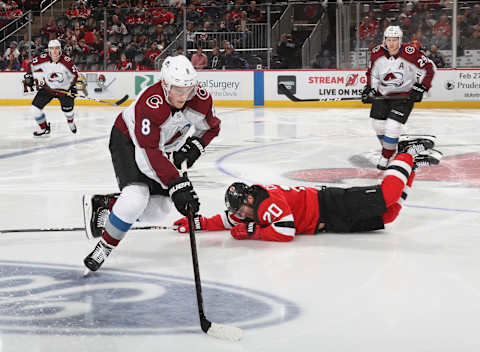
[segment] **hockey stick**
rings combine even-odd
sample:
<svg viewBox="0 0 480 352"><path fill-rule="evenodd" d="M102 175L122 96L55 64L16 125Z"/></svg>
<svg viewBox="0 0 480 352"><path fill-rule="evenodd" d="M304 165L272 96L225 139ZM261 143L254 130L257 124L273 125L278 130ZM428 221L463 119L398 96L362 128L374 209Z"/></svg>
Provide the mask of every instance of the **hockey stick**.
<svg viewBox="0 0 480 352"><path fill-rule="evenodd" d="M20 233L43 232L59 232L66 231L64 232L73 231L85 231L85 227L67 227L63 228L39 228L17 229L0 229L0 233ZM131 230L176 230L176 226L140 226L138 227L132 227Z"/></svg>
<svg viewBox="0 0 480 352"><path fill-rule="evenodd" d="M117 101L112 103L107 101L95 98L84 96L86 95L78 94L74 94L66 90L62 90L52 89L48 88L49 91L56 93L61 93L69 96L75 98L80 98L89 100L101 103L107 104L111 106L118 106L122 104L129 98L128 94L123 97Z"/></svg>
<svg viewBox="0 0 480 352"><path fill-rule="evenodd" d="M289 99L294 102L306 102L321 101L325 102L332 101L352 101L361 100L361 97L342 97L330 98L326 97L324 98L320 98L302 99L297 97L282 83L278 84L280 94L284 94ZM400 95L396 96L375 96L368 98L373 101L384 100L408 100L410 99L408 95Z"/></svg>
<svg viewBox="0 0 480 352"><path fill-rule="evenodd" d="M205 315L204 310L200 276L195 234L194 216L191 205L188 202L187 207L187 213L189 228L189 232L191 251L194 273L197 302L201 328L206 334L224 340L237 341L241 339L244 331L237 327L215 323L208 320ZM182 165L183 176L187 176L185 165Z"/></svg>

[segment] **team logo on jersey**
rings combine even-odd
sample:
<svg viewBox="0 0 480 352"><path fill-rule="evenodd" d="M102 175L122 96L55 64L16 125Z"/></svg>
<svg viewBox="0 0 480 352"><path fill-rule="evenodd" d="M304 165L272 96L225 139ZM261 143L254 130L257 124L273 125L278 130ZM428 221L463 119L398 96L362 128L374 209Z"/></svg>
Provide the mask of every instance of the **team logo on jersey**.
<svg viewBox="0 0 480 352"><path fill-rule="evenodd" d="M147 98L146 103L147 106L153 109L158 109L163 103L163 99L160 95L156 94L153 95Z"/></svg>
<svg viewBox="0 0 480 352"><path fill-rule="evenodd" d="M468 187L480 187L480 168L472 168L472 165L477 165L480 158L480 153L470 153L448 157L444 157L439 165L420 169L416 176L415 180L432 181L440 181L461 183ZM298 170L287 173L286 176L292 179L313 182L343 182L344 180L356 178L369 179L378 179L380 175L378 170L374 169L358 168L335 168L331 169L318 169Z"/></svg>
<svg viewBox="0 0 480 352"><path fill-rule="evenodd" d="M415 52L415 48L412 46L406 46L405 48L405 52L408 54L413 54Z"/></svg>
<svg viewBox="0 0 480 352"><path fill-rule="evenodd" d="M56 82L60 83L64 81L64 77L62 73L60 72L52 72L47 78L48 81L51 82Z"/></svg>
<svg viewBox="0 0 480 352"><path fill-rule="evenodd" d="M84 278L80 276L81 267L51 264L10 261L0 261L0 328L3 334L10 333L23 334L78 335L156 335L160 334L201 333L197 313L194 307L196 300L193 278L132 271L102 269L101 274ZM202 285L204 301L211 319L245 328L267 326L284 323L297 317L300 311L294 303L273 295L220 283L204 281Z"/></svg>
<svg viewBox="0 0 480 352"><path fill-rule="evenodd" d="M402 86L404 82L403 80L403 76L404 76L402 72L389 72L383 77L382 81L382 85L385 86L389 86L398 87Z"/></svg>
<svg viewBox="0 0 480 352"><path fill-rule="evenodd" d="M445 82L444 85L447 90L453 90L455 87L455 81L449 80Z"/></svg>
<svg viewBox="0 0 480 352"><path fill-rule="evenodd" d="M196 89L196 95L202 100L207 100L209 97L209 92L205 89L199 85Z"/></svg>

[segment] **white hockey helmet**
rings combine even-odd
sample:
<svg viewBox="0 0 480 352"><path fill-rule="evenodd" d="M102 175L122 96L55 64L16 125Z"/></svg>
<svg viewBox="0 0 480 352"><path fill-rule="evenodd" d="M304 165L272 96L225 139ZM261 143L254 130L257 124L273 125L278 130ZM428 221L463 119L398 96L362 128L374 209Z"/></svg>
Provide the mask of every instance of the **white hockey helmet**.
<svg viewBox="0 0 480 352"><path fill-rule="evenodd" d="M396 37L399 38L399 42L401 43L402 41L403 33L400 27L398 26L388 26L384 32L384 45L385 43L386 38L392 37Z"/></svg>
<svg viewBox="0 0 480 352"><path fill-rule="evenodd" d="M54 40L50 40L48 44L48 51L50 56L52 56L50 52L51 47L52 48L57 48L57 46L60 50L60 55L62 54L61 45L60 41L56 39L52 39Z"/></svg>
<svg viewBox="0 0 480 352"><path fill-rule="evenodd" d="M168 95L172 86L181 87L194 87L191 94L189 95L187 100L192 99L195 94L197 82L197 73L189 59L183 55L178 55L174 56L168 56L163 62L161 70L161 79L165 82L164 93L168 102Z"/></svg>

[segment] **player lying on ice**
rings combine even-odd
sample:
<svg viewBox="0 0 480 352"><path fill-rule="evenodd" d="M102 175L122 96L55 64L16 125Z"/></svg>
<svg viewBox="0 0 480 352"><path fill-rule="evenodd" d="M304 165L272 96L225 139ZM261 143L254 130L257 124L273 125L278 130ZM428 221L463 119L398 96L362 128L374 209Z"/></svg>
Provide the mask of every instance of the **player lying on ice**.
<svg viewBox="0 0 480 352"><path fill-rule="evenodd" d="M228 187L225 196L227 211L209 218L198 215L194 218L196 230L216 231L230 229L233 237L238 240L248 239L270 241L292 241L296 234L315 234L323 231L344 233L370 231L383 229L385 224L392 222L398 215L402 207L401 203L406 197L412 185L417 167L438 164L442 156L440 152L434 149L434 136L424 136L420 138L400 141L398 154L385 171L382 183L376 186L347 188L327 187L320 189L308 187L283 187L275 185L268 186L256 185L250 186L237 182ZM183 233L189 231L188 221L185 217L176 221L177 231Z"/></svg>

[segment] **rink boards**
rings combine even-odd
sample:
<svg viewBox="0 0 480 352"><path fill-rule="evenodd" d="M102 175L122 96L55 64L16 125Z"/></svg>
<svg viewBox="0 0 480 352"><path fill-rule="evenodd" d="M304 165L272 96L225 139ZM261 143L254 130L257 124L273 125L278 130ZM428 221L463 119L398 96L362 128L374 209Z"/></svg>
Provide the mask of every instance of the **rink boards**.
<svg viewBox="0 0 480 352"><path fill-rule="evenodd" d="M230 106L235 107L246 106L295 107L366 107L360 101L306 102L296 103L289 100L278 91L279 83L286 85L299 99L316 99L352 97L358 97L366 83L365 70L222 70L220 71L199 71L199 80L202 86L206 88L214 98L216 106ZM443 69L437 71L430 90L418 107L433 108L480 108L480 69ZM160 72L144 72L86 72L88 97L114 102L128 94L130 103L142 89L160 80ZM0 105L30 105L35 92L22 85L24 72L2 72L2 85L0 85ZM76 99L76 105L98 105L99 103L86 99ZM40 86L43 77L38 76L37 80ZM52 104L59 104L55 100Z"/></svg>

